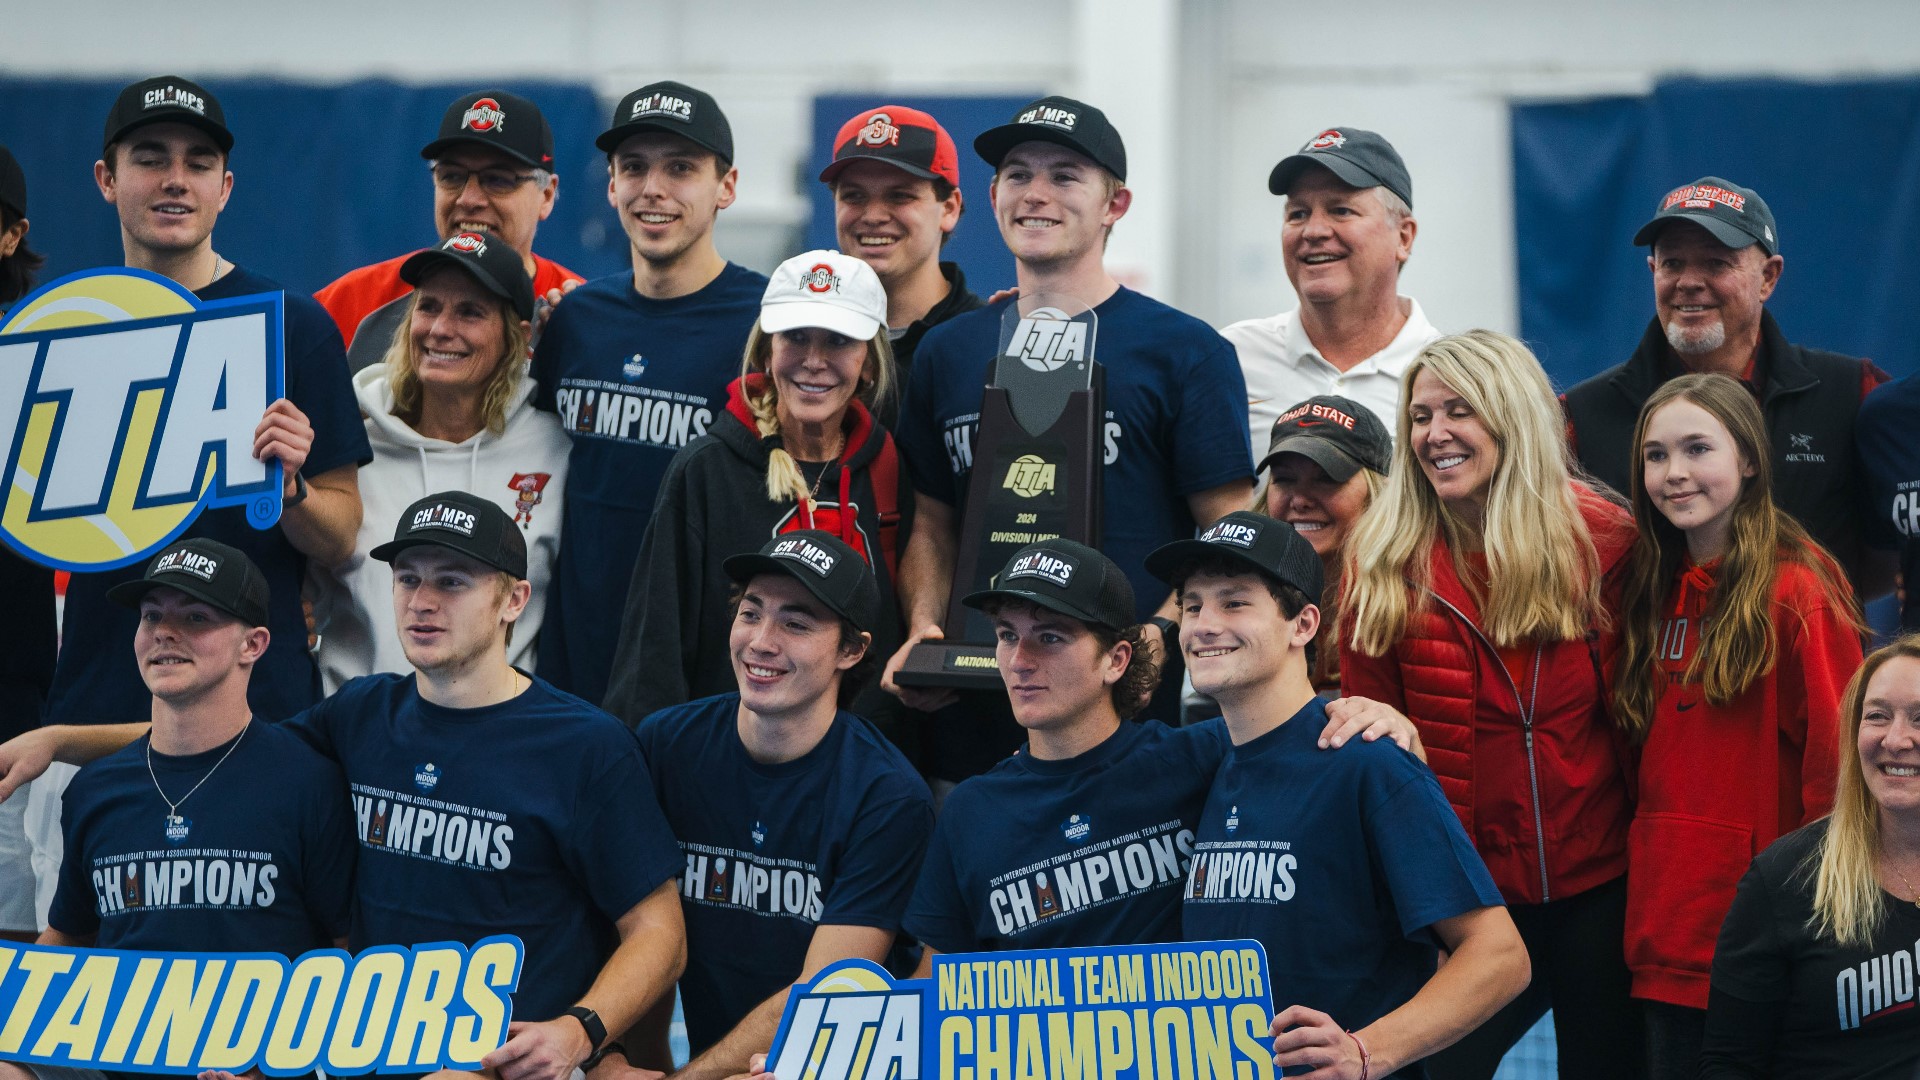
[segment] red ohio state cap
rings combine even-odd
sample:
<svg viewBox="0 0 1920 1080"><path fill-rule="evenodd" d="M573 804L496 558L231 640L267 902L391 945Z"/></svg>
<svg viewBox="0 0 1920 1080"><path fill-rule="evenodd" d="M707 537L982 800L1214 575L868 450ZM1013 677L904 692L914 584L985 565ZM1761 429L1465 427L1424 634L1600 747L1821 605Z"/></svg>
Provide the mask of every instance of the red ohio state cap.
<svg viewBox="0 0 1920 1080"><path fill-rule="evenodd" d="M910 174L932 180L942 180L955 187L960 187L957 149L948 132L930 114L904 106L886 105L858 113L841 127L834 141L834 160L818 177L823 182L831 182L851 160L873 160L890 164Z"/></svg>

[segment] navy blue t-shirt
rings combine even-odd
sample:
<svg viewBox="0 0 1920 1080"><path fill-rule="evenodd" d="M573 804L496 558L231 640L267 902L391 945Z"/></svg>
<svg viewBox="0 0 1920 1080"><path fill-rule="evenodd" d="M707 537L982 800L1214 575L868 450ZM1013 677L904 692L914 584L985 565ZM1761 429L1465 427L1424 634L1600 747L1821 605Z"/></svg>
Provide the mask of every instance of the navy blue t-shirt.
<svg viewBox="0 0 1920 1080"><path fill-rule="evenodd" d="M819 745L795 760L769 765L752 760L738 733L739 694L710 697L653 713L636 730L662 806L686 859L680 881L688 935L688 966L680 984L690 1046L696 1055L719 1040L754 1008L798 978L818 924L898 930L934 825L930 791L901 753L861 718L841 710Z"/></svg>
<svg viewBox="0 0 1920 1080"><path fill-rule="evenodd" d="M1105 370L1104 476L1102 549L1125 571L1134 589L1139 618L1150 617L1170 590L1145 571L1144 558L1155 548L1195 532L1187 496L1236 480L1252 480L1253 465L1246 427L1247 391L1234 347L1205 323L1125 287L1093 309L1099 320L1095 353ZM915 489L963 510L983 394L999 344L1004 302L957 317L930 330L920 345L895 436Z"/></svg>
<svg viewBox="0 0 1920 1080"><path fill-rule="evenodd" d="M147 717L152 699L139 673L132 649L138 613L106 599L113 585L139 578L146 567L138 563L117 570L74 574L66 592L61 648L46 711L48 723L118 723ZM345 465L359 466L371 460L371 451L346 368L343 346L335 323L310 296L289 291L269 279L237 267L194 295L210 301L284 290L285 396L309 418L314 440L302 472L309 479ZM182 535L218 540L244 551L260 568L272 593L268 624L272 637L266 655L255 665L249 685L249 702L257 718L281 721L321 698L320 676L307 647L307 628L300 598L307 560L287 539L281 527L258 531L246 522L244 506L205 510Z"/></svg>
<svg viewBox="0 0 1920 1080"><path fill-rule="evenodd" d="M1279 727L1233 749L1219 769L1201 819L1183 907L1183 934L1189 940L1259 939L1268 954L1276 1010L1299 1004L1326 1013L1347 1030L1358 1030L1408 1001L1435 971L1436 940L1427 929L1438 921L1504 902L1428 767L1389 740L1351 741L1338 750L1319 750L1316 739L1327 723L1325 704L1316 697ZM1422 1076L1417 1067L1394 1075Z"/></svg>
<svg viewBox="0 0 1920 1080"><path fill-rule="evenodd" d="M287 725L341 765L350 789L360 848L352 947L456 940L469 944L494 934L517 934L526 946L514 1017L526 1020L550 1020L586 992L617 940L613 922L678 872L680 856L657 803L637 743L623 725L598 709L537 679L519 696L496 705L464 710L436 706L418 696L414 676L388 673L355 679Z"/></svg>
<svg viewBox="0 0 1920 1080"><path fill-rule="evenodd" d="M554 311L533 360L536 406L557 413L571 440L562 538L540 641L538 673L558 687L596 703L604 698L628 584L662 477L675 454L703 433L725 407L727 384L739 374L747 336L758 317L767 277L730 263L714 281L692 295L656 301L635 293L631 271L601 278L576 288Z"/></svg>
<svg viewBox="0 0 1920 1080"><path fill-rule="evenodd" d="M1920 539L1920 443L1913 438L1915 418L1920 416L1920 375L1910 375L1878 387L1864 399L1855 422L1856 447L1866 475L1873 526L1867 538L1881 548L1894 548L1909 540Z"/></svg>
<svg viewBox="0 0 1920 1080"><path fill-rule="evenodd" d="M57 930L76 937L95 936L99 948L174 951L267 951L294 957L347 936L353 887L354 841L346 787L338 767L282 727L255 720L236 738L202 753L180 756L152 753L150 776L147 737L80 770L63 795L64 858L48 922ZM168 828L168 804L156 789L155 780L177 804L183 827Z"/></svg>
<svg viewBox="0 0 1920 1080"><path fill-rule="evenodd" d="M1230 743L1218 719L1174 730L1156 721L1122 723L1115 735L1073 759L1043 762L1023 751L956 787L944 804L904 926L926 944L947 953L1180 941L1180 897L1207 788Z"/></svg>

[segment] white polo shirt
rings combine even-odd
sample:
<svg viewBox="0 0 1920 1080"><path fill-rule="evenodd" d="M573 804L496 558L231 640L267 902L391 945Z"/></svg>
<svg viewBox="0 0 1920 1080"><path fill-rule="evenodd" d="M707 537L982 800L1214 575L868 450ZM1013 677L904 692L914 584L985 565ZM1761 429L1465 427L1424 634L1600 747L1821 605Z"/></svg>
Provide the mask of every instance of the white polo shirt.
<svg viewBox="0 0 1920 1080"><path fill-rule="evenodd" d="M1300 324L1297 311L1234 323L1220 331L1236 348L1249 394L1249 428L1256 461L1263 457L1273 422L1283 410L1310 397L1329 394L1345 396L1374 411L1390 433L1397 432L1401 377L1423 348L1443 335L1427 319L1417 301L1400 296L1410 309L1404 326L1384 349L1342 372L1318 353Z"/></svg>

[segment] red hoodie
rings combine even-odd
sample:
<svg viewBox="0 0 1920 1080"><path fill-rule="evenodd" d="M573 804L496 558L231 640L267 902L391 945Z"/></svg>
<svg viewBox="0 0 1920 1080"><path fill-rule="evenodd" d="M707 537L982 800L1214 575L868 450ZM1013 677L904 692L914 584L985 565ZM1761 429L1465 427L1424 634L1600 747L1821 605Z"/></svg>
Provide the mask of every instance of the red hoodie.
<svg viewBox="0 0 1920 1080"><path fill-rule="evenodd" d="M1776 664L1724 707L1705 701L1698 686L1684 678L1698 646L1718 565L1683 562L1664 600L1658 654L1665 682L1638 765L1639 802L1630 833L1626 949L1634 996L1699 1009L1706 1009L1714 944L1739 882L1753 857L1782 835L1829 812L1837 771L1839 703L1846 684L1863 659L1860 638L1804 563L1780 560L1771 602L1776 638Z"/></svg>

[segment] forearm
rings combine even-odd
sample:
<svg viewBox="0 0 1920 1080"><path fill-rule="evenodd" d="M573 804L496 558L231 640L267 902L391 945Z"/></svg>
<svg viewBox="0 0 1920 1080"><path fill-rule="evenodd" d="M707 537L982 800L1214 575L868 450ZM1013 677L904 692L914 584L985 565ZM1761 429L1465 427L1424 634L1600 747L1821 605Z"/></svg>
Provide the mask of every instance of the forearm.
<svg viewBox="0 0 1920 1080"><path fill-rule="evenodd" d="M720 1080L748 1072L750 1055L768 1052L782 1016L791 987L782 989L755 1008L718 1042L673 1074L672 1080Z"/></svg>
<svg viewBox="0 0 1920 1080"><path fill-rule="evenodd" d="M1481 1026L1528 985L1531 969L1526 951L1516 932L1509 938L1484 939L1478 936L1466 938L1411 1000L1357 1032L1372 1057L1371 1073L1382 1076L1438 1052ZM1501 917L1506 918L1505 909L1494 908Z"/></svg>
<svg viewBox="0 0 1920 1080"><path fill-rule="evenodd" d="M362 507L357 481L357 466L348 465L308 480L308 496L297 505L284 506L280 526L289 543L310 559L325 566L338 565L352 555L362 519Z"/></svg>
<svg viewBox="0 0 1920 1080"><path fill-rule="evenodd" d="M916 505L916 525L900 560L898 588L909 634L922 626L942 624L949 602L957 553L957 541L952 508L921 495Z"/></svg>
<svg viewBox="0 0 1920 1080"><path fill-rule="evenodd" d="M580 1003L597 1014L609 1033L622 1033L634 1026L654 1003L670 993L685 967L686 957L684 932L670 933L664 932L641 932L625 937L608 960ZM671 898L678 903L675 893Z"/></svg>
<svg viewBox="0 0 1920 1080"><path fill-rule="evenodd" d="M52 725L20 737L24 739L38 737L46 739L54 761L75 766L84 766L126 747L147 733L151 723L129 723L109 725Z"/></svg>

